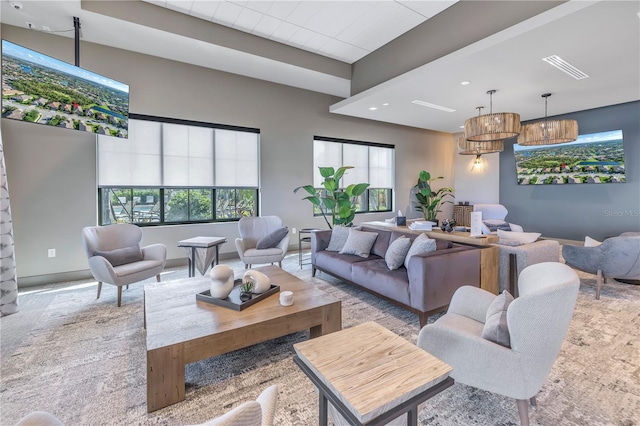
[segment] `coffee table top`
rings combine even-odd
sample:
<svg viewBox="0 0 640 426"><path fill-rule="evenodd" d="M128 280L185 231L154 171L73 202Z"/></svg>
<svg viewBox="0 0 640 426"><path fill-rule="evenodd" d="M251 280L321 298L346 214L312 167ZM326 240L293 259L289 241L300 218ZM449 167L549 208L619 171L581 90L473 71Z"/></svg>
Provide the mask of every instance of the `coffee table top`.
<svg viewBox="0 0 640 426"><path fill-rule="evenodd" d="M147 351L199 338L252 326L265 321L281 318L285 321L287 317L308 310L340 302L339 300L275 266L268 266L254 269L264 273L270 278L273 284L279 285L281 291L290 290L294 295L294 304L286 307L279 305L279 292L241 311L238 311L196 300L196 293L210 289L210 277L187 278L145 285L144 291ZM239 269L235 271L236 278L242 277L244 270Z"/></svg>
<svg viewBox="0 0 640 426"><path fill-rule="evenodd" d="M315 374L345 405L361 423L365 423L418 394L445 380L452 371L452 367L420 348L374 322L368 322L360 325L296 344L294 348L298 356Z"/></svg>

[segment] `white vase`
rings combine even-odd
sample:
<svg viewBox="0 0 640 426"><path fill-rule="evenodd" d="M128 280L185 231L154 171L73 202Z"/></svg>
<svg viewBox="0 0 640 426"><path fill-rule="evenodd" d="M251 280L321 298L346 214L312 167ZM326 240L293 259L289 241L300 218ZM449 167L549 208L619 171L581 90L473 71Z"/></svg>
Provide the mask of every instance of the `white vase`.
<svg viewBox="0 0 640 426"><path fill-rule="evenodd" d="M253 293L257 293L260 294L265 292L270 289L271 285L271 281L269 277L262 273L258 271L253 270L249 270L243 275L243 279L249 277L253 280L254 286Z"/></svg>
<svg viewBox="0 0 640 426"><path fill-rule="evenodd" d="M234 273L232 269L225 265L216 265L210 272L211 283L210 288L210 293L211 297L221 299L227 298L234 286Z"/></svg>

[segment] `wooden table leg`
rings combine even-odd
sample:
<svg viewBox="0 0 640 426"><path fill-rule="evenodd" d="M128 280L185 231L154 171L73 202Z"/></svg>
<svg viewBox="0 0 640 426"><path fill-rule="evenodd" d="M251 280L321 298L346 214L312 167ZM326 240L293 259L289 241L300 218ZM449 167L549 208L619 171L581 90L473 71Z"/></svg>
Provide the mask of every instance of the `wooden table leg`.
<svg viewBox="0 0 640 426"><path fill-rule="evenodd" d="M337 331L342 330L341 306L341 302L337 302L323 307L322 320L321 324L310 329L310 338L314 338Z"/></svg>
<svg viewBox="0 0 640 426"><path fill-rule="evenodd" d="M185 374L184 353L181 345L175 345L150 351L147 351L147 411L151 412L181 401L185 399Z"/></svg>

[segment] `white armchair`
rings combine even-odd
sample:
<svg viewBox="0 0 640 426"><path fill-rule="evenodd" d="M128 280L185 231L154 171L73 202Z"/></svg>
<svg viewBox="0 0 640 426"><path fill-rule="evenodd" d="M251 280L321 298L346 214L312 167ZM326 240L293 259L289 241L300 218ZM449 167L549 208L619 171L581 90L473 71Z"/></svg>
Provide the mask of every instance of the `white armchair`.
<svg viewBox="0 0 640 426"><path fill-rule="evenodd" d="M160 282L160 274L165 266L167 250L163 244L154 244L140 248L140 242L142 238L142 232L138 226L130 224L115 224L106 226L85 227L82 231L82 239L92 275L98 282L97 298L99 299L103 282L118 286L118 295L117 306L121 307L122 286L156 276L157 281Z"/></svg>
<svg viewBox="0 0 640 426"><path fill-rule="evenodd" d="M278 396L278 385L272 385L262 392L255 401L248 401L240 405L223 415L200 425L201 426L273 426Z"/></svg>
<svg viewBox="0 0 640 426"><path fill-rule="evenodd" d="M580 280L576 273L567 265L557 262L546 262L529 266L521 272L518 283L520 296L508 305L505 318L511 347L503 346L482 337L489 307L497 296L476 287L466 286L459 288L453 296L447 313L432 324L425 326L419 333L417 344L424 349L453 367L451 376L458 382L516 399L522 426L529 426L528 401L535 405L535 396L543 385L559 353L572 317L579 289Z"/></svg>
<svg viewBox="0 0 640 426"><path fill-rule="evenodd" d="M240 258L245 265L245 268L250 268L252 264L260 264L277 262L280 267L282 266L282 260L285 256L288 248L290 238L287 233L275 246L267 248L261 249L256 247L259 241L265 237L272 235L283 227L283 221L277 216L263 216L259 217L242 217L238 223L240 238L235 239L236 248Z"/></svg>
<svg viewBox="0 0 640 426"><path fill-rule="evenodd" d="M502 204L474 204L474 212L478 211L482 212L482 219L483 223L482 234L494 234L497 232L490 228L508 224L511 231L518 232L523 232L523 227L517 224L509 223L505 221L508 211Z"/></svg>

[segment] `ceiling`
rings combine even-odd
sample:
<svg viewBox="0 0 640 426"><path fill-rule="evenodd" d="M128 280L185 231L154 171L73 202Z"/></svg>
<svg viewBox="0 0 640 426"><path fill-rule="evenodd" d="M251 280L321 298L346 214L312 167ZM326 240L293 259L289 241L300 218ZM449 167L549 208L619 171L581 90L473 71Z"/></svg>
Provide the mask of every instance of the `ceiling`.
<svg viewBox="0 0 640 426"><path fill-rule="evenodd" d="M640 1L569 1L484 38L474 41L407 71L403 71L360 93L350 97L351 63L380 54L391 40L396 47L413 27L431 24L428 19L453 5L454 1L266 1L153 0L117 2L20 0L21 9L9 0L0 0L2 23L31 29L73 38L72 16L79 16L82 25L81 40L116 47L346 98L330 106L333 113L453 133L460 132L465 119L477 114L476 106L490 107L487 90L498 90L493 97L493 112L519 112L523 121L543 117L545 103L539 95L550 92L548 111L550 116L636 100L640 100ZM588 78L576 80L541 60L549 55L558 55L587 74ZM414 99L456 110L447 112L415 104ZM460 34L484 23L459 21ZM414 48L407 47L401 55L414 56Z"/></svg>

